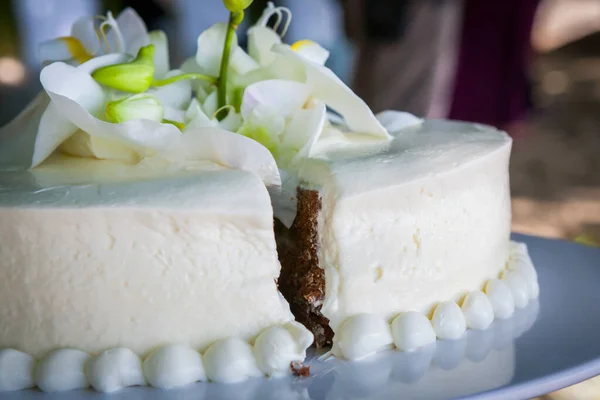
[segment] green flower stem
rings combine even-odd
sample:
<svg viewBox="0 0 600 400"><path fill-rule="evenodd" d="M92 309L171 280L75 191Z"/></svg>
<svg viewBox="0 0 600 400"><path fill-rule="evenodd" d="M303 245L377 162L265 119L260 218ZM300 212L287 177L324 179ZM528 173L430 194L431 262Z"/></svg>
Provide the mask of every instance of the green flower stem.
<svg viewBox="0 0 600 400"><path fill-rule="evenodd" d="M230 15L225 40L223 53L222 57L219 77L217 97L218 101L218 109L220 109L227 105L227 101L226 97L227 91L227 75L231 52L231 47L236 28L237 28L243 18L243 12L230 12ZM220 119L224 118L223 113L219 113L218 118Z"/></svg>
<svg viewBox="0 0 600 400"><path fill-rule="evenodd" d="M156 80L152 81L151 86L156 87L163 86L182 80L203 80L209 83L214 84L218 83L218 78L207 75L195 73L187 73L185 74L179 75L164 79L160 80Z"/></svg>
<svg viewBox="0 0 600 400"><path fill-rule="evenodd" d="M179 130L183 131L184 127L185 129L185 124L175 121L167 119L164 119L160 122L173 125L179 129Z"/></svg>

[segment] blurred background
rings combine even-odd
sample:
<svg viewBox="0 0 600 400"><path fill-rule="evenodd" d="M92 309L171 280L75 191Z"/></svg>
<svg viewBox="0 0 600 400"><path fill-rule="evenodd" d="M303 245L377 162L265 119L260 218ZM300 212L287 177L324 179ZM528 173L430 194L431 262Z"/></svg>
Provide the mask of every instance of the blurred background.
<svg viewBox="0 0 600 400"><path fill-rule="evenodd" d="M329 66L377 111L390 108L408 111L423 117L450 118L491 124L507 131L515 139L511 167L514 231L583 242L592 245L600 243L600 0L505 0L501 1L459 0L278 0L275 4L290 7L294 18L284 41L290 43L302 39L315 40L331 51ZM198 34L217 21L226 21L227 15L220 0L0 0L0 127L16 115L40 90L37 46L42 41L69 34L71 25L77 18L132 7L141 15L150 29L163 29L169 38L173 66L194 54ZM600 398L600 383L593 380L545 397L552 398ZM267 2L255 0L247 15L247 23L257 19Z"/></svg>

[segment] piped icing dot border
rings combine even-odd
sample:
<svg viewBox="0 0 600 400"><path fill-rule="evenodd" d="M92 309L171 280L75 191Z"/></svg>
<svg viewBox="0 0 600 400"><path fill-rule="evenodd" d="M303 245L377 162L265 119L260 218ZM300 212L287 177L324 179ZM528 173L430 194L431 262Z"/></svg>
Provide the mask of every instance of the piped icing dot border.
<svg viewBox="0 0 600 400"><path fill-rule="evenodd" d="M482 291L474 291L467 294L461 304L450 301L440 302L434 310L431 319L424 315L414 311L402 313L395 317L389 325L383 317L373 314L361 314L353 316L343 322L333 340L332 355L351 360L361 359L393 346L400 351L412 351L433 343L438 339L456 340L462 337L467 329L476 330L486 330L495 319L505 319L512 316L516 308L523 308L539 295L539 286L535 269L525 244L511 241L507 267L501 274L501 279L491 279L485 283Z"/></svg>
<svg viewBox="0 0 600 400"><path fill-rule="evenodd" d="M36 387L45 392L61 392L90 387L99 392L110 393L127 387L148 385L162 389L173 389L193 383L210 381L227 383L240 382L252 377L265 376L280 376L292 373L290 365L305 360L306 350L313 342L313 335L299 323L292 322L285 325L269 327L258 335L253 345L239 338L225 338L212 344L203 354L187 346L176 344L165 345L154 350L143 359L127 348L115 348L106 350L94 356L80 350L69 348L56 349L38 360L23 352L13 349L0 349L0 392L13 391Z"/></svg>

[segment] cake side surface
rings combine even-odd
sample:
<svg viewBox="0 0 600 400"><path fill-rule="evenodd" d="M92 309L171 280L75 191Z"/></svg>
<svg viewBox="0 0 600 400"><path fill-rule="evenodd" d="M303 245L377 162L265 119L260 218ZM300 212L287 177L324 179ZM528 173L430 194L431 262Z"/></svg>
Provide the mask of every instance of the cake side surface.
<svg viewBox="0 0 600 400"><path fill-rule="evenodd" d="M266 328L293 323L293 316L275 284L280 272L272 223L272 210L266 187L255 174L239 171L220 171L196 172L193 176L165 178L147 181L43 188L32 186L31 173L21 173L23 188L0 192L1 247L0 256L4 261L0 267L0 301L5 305L0 312L0 348L13 348L38 358L60 348L74 348L94 354L113 348L125 347L142 357L160 346L177 343L198 350L204 350L216 341L228 337L235 337L252 342Z"/></svg>

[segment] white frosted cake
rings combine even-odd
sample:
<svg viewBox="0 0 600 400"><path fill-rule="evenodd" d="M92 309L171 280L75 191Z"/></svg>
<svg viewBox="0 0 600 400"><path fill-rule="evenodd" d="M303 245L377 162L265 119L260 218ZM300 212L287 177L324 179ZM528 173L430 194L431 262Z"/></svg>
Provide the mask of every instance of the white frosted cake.
<svg viewBox="0 0 600 400"><path fill-rule="evenodd" d="M424 121L407 113L388 111L377 115L324 65L330 53L314 42L281 43L290 19L288 9L270 4L248 32L248 52L238 46L235 32L250 1L224 0L230 12L229 24L216 24L198 37L198 52L178 69L169 68L167 39L163 32L149 32L135 11L127 9L115 19L112 15L77 20L70 36L44 43L41 56L47 63L39 76L44 90L16 119L0 130L0 374L0 392L36 387L47 392L91 387L103 393L145 384L160 388L174 388L200 381L231 383L258 376L307 375L306 350L313 342L318 346L333 345L332 356L356 360L384 349L415 350L438 339L458 339L468 329L486 329L495 318L507 318L538 295L537 277L524 245L510 242L510 199L508 170L511 142L506 133L480 125L443 121Z"/></svg>
<svg viewBox="0 0 600 400"><path fill-rule="evenodd" d="M515 306L522 307L538 295L537 279L524 247L510 243L510 197L508 167L512 140L504 133L488 126L446 121L423 121L392 133L393 139L384 145L332 140L321 142L311 158L301 161L296 172L299 181L297 215L290 229L280 226L279 251L283 267L281 287L298 319L312 329L319 345L340 343L336 353L354 359L342 349L352 346L364 328L365 334L380 321L382 345L390 345L393 339L388 324L401 313L415 311L432 318L433 326L427 328L428 338L457 339L467 327L483 330L493 321L495 311L502 318L509 316ZM408 330L426 320L413 315L397 322L399 330ZM511 274L511 269L518 269L522 274ZM399 337L400 342L413 339ZM373 322L368 325L354 320Z"/></svg>
<svg viewBox="0 0 600 400"><path fill-rule="evenodd" d="M7 172L0 174L3 189L0 193L1 248L0 289L0 348L18 349L22 353L16 361L10 353L0 352L0 390L26 385L16 377L10 380L10 370L20 363L30 364L34 358L41 360L34 377L26 386L35 384L45 391L72 389L92 384L99 390L128 385L119 381L118 369L125 367L139 379L130 383L148 383L165 388L199 380L236 381L255 376L287 373L292 361L303 361L307 347L312 343L312 335L294 319L276 284L280 268L275 247L272 210L265 185L255 173L218 168L164 178L119 182L119 176L133 177L136 173L107 161L89 161L87 171L62 179L78 179L81 183L43 189L35 180L39 176L59 182L61 168L82 169L82 163L78 159L60 158L33 172ZM260 345L260 335L281 340L286 349L284 354L274 352L269 343ZM100 174L108 181L83 184L86 175L92 168L97 182ZM179 359L178 352L196 354L193 359ZM210 359L201 360L197 350L213 354ZM84 362L92 369L84 380L82 366ZM144 366L145 379L140 361L147 356ZM79 372L69 379L67 372Z"/></svg>

